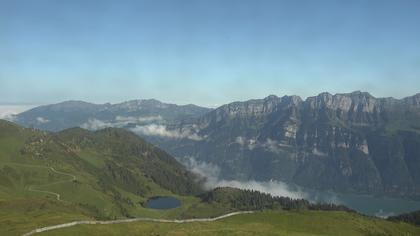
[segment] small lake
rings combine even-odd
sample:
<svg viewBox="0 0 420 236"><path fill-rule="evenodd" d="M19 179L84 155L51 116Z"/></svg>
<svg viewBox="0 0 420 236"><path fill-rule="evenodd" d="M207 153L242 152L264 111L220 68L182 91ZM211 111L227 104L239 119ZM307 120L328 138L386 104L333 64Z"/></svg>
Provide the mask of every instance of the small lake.
<svg viewBox="0 0 420 236"><path fill-rule="evenodd" d="M157 197L153 197L147 200L146 204L144 205L148 208L154 209L158 209L162 210L175 208L181 206L181 201L174 197L166 196L161 196Z"/></svg>

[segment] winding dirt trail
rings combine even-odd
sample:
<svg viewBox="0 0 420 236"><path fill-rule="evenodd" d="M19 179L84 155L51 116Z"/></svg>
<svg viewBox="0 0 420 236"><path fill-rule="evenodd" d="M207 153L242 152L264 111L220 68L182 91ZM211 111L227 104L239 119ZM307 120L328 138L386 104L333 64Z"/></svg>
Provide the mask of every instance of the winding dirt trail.
<svg viewBox="0 0 420 236"><path fill-rule="evenodd" d="M53 172L58 174L67 176L71 178L72 179L67 180L63 180L47 184L34 186L30 186L28 187L28 191L44 193L54 195L58 201L65 201L61 199L61 195L58 193L50 191L39 189L40 188L48 186L50 186L58 184L65 183L73 181L77 179L74 175L67 173L55 170L53 167L40 166L36 165L32 165L16 163L6 163L9 164L16 165L20 166L36 168L42 168L51 170Z"/></svg>
<svg viewBox="0 0 420 236"><path fill-rule="evenodd" d="M128 223L142 221L147 222L170 223L176 223L180 224L184 223L201 222L210 222L219 220L233 216L237 215L254 213L254 211L237 211L239 212L234 212L220 216L212 218L199 218L195 219L173 220L164 219L146 218L135 218L115 220L105 221L87 221L89 220L81 221L75 221L67 223L51 226L44 227L35 229L29 232L22 235L23 236L29 236L34 234L52 230L70 227L78 225L92 225L99 224L104 225L111 224Z"/></svg>
<svg viewBox="0 0 420 236"><path fill-rule="evenodd" d="M128 223L141 221L146 222L171 223L175 223L180 224L184 223L201 222L210 222L219 220L233 216L243 214L250 214L255 212L253 211L239 211L230 213L220 216L212 218L200 218L190 219L176 220L148 218L144 217L115 220L103 221L88 220L80 221L75 221L67 223L56 225L39 228L33 230L27 233L23 234L23 236L29 236L34 234L52 230L70 227L78 225L92 225L99 224L103 225L112 224ZM33 165L14 163L7 163L10 164L24 166L29 167L42 168L46 168L50 170L55 173L71 177L71 179L67 180L63 180L43 185L35 186L39 189L36 189L32 186L29 186L28 190L30 191L50 194L56 196L57 201L63 201L60 194L58 193L40 189L38 188L54 185L73 181L77 179L74 175L67 173L55 170L53 167L49 167Z"/></svg>

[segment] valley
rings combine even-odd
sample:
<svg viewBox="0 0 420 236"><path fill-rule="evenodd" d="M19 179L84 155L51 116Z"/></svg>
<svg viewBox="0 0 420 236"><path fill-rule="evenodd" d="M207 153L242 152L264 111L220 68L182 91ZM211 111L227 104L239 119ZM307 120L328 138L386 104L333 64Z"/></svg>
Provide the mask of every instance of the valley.
<svg viewBox="0 0 420 236"><path fill-rule="evenodd" d="M420 138L418 124L420 117L420 94L401 99L387 98L377 98L365 92L356 91L351 93L337 94L322 93L304 100L297 96L287 96L279 97L272 95L265 98L231 103L212 109L189 105L166 104L155 100L134 100L117 104L93 104L84 102L72 101L38 107L14 116L15 122L27 127L34 127L49 131L58 131L76 126L94 130L110 127L117 127L131 131L169 153L184 164L191 159L196 162L216 166L219 178L224 180L264 182L274 180L322 191L330 191L345 194L372 195L420 200L419 154Z"/></svg>
<svg viewBox="0 0 420 236"><path fill-rule="evenodd" d="M0 236L91 236L354 236L420 236L420 30L420 0L372 0L368 1L308 0L0 0Z"/></svg>
<svg viewBox="0 0 420 236"><path fill-rule="evenodd" d="M161 150L149 144L134 134L122 129L108 128L93 132L74 127L54 134L30 128L24 128L10 122L0 120L0 201L0 234L5 235L41 234L50 235L72 235L76 233L84 235L103 234L103 229L108 235L132 234L137 230L152 234L169 234L169 230L175 234L188 231L210 234L224 234L232 230L245 234L265 234L272 228L278 232L305 235L314 230L324 235L333 235L339 228L318 228L340 215L336 224L354 229L348 235L363 235L369 232L409 232L416 234L420 229L405 223L391 222L386 220L364 216L344 206L325 204L314 204L304 200L273 196L253 191L228 188L219 188L209 191L204 190L200 185L201 178L190 172L173 158ZM177 207L165 210L148 208L147 201L158 196L169 196L176 199L181 203ZM297 229L303 225L281 224L278 220L284 221L284 217L297 220L311 218L317 213L326 222L318 222L320 226ZM243 227L248 220L261 227L260 229ZM251 213L242 217L241 213ZM177 228L171 224L180 224Z"/></svg>

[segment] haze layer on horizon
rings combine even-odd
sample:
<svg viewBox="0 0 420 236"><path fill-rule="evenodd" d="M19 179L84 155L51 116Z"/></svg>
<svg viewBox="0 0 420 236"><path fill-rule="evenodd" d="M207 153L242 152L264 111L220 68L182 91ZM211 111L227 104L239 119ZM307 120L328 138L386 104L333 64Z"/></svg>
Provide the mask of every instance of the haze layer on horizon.
<svg viewBox="0 0 420 236"><path fill-rule="evenodd" d="M420 92L420 32L417 25L420 20L420 2L415 0L383 1L296 1L218 0L96 1L2 0L0 6L0 104L45 104L68 100L83 100L96 103L117 102L140 98L154 98L167 102L182 104L192 103L212 107L233 101L264 97L270 94L310 96L326 91L333 93L361 90L369 92L378 97L404 97Z"/></svg>

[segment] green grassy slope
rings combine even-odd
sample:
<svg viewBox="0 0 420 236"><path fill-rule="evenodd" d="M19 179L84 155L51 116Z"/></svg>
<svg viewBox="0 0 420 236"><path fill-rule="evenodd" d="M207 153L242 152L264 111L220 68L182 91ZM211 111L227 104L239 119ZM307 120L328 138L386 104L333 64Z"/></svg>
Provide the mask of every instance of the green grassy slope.
<svg viewBox="0 0 420 236"><path fill-rule="evenodd" d="M415 211L413 212L407 213L395 216L388 218L389 220L394 221L400 221L408 223L419 226L420 228L420 211Z"/></svg>
<svg viewBox="0 0 420 236"><path fill-rule="evenodd" d="M38 198L38 199L33 198L29 199L4 200L0 201L0 235L20 235L30 231L41 226L53 225L77 220L92 219L92 212L76 205L60 202L54 200Z"/></svg>
<svg viewBox="0 0 420 236"><path fill-rule="evenodd" d="M420 228L409 225L405 223L394 223L383 220L365 217L353 213L337 212L303 211L268 211L252 214L235 216L219 221L182 224L141 222L110 225L85 225L45 232L39 235L200 235L204 236L209 235L291 235L301 236L318 235L344 236L357 235L420 235Z"/></svg>
<svg viewBox="0 0 420 236"><path fill-rule="evenodd" d="M77 128L54 134L23 128L9 122L0 120L0 235L20 235L37 228L86 219L99 219L104 220L131 217L147 217L171 219L213 217L251 206L258 207L263 203L264 207L271 207L271 198L255 193L250 197L243 191L228 189L219 189L209 195L199 195L209 197L208 202L195 196L201 191L193 176L170 156L127 131L116 129L108 129L92 132ZM216 222L183 224L149 223L143 222L128 224L101 226L80 226L45 233L53 235L123 235L130 234L153 235L183 235L188 234L218 235L235 234L239 235L266 234L282 235L287 234L305 235L308 233L338 235L357 235L357 233L368 233L370 229L375 234L401 235L401 231L419 235L418 229L413 226L360 216L356 214L343 212L291 211L280 210L235 217ZM158 195L172 195L181 200L183 206L170 210L156 210L144 208L143 204L149 197ZM285 209L282 205L271 209ZM258 200L254 205L254 199Z"/></svg>
<svg viewBox="0 0 420 236"><path fill-rule="evenodd" d="M9 122L0 120L0 235L20 234L34 228L80 219L110 219L141 216L157 217L178 218L192 206L199 204L199 199L189 195L200 192L198 185L193 181L194 177L170 156L132 134L126 131L115 129L108 129L96 132L91 132L80 129L72 129L56 134L47 133L32 129L26 129ZM161 211L143 208L142 204L150 197L157 195L173 195L178 197L183 203L182 207L167 211ZM60 201L56 198L60 194Z"/></svg>

